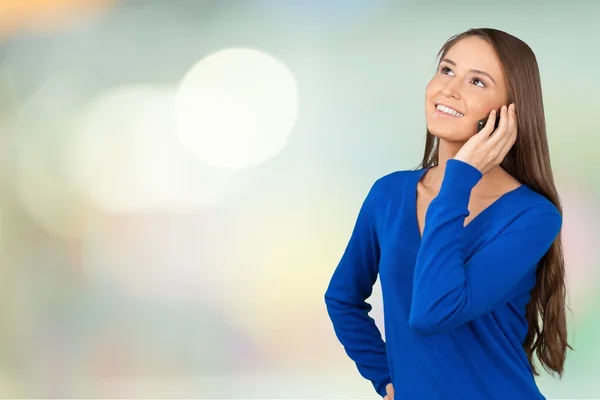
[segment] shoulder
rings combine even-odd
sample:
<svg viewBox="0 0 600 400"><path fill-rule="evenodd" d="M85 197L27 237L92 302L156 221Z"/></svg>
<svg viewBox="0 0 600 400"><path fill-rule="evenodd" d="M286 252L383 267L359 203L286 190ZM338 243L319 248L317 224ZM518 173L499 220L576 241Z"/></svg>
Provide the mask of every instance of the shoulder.
<svg viewBox="0 0 600 400"><path fill-rule="evenodd" d="M561 216L559 209L545 196L535 190L529 185L520 181L510 174L501 168L499 168L500 181L504 183L499 186L505 187L505 194L511 194L510 199L514 206L524 214L530 216L538 214L547 215Z"/></svg>
<svg viewBox="0 0 600 400"><path fill-rule="evenodd" d="M399 170L388 173L377 178L372 182L366 198L364 202L372 208L380 208L395 204L403 203L409 188L416 184L423 170Z"/></svg>
<svg viewBox="0 0 600 400"><path fill-rule="evenodd" d="M558 236L562 228L562 214L556 206L547 198L526 185L521 185L513 191L506 194L501 198L495 201L499 204L493 205L492 211L480 220L481 226L473 232L475 237L476 247L485 246L497 240L503 240L503 246L514 250L533 251L538 248L548 249Z"/></svg>
<svg viewBox="0 0 600 400"><path fill-rule="evenodd" d="M417 170L400 170L391 172L377 178L371 186L369 195L378 197L383 196L396 195L400 193L404 193L409 184L415 184L421 175L423 170L419 169Z"/></svg>
<svg viewBox="0 0 600 400"><path fill-rule="evenodd" d="M561 216L561 212L559 210L548 198L532 189L527 185L523 185L516 189L517 191L515 200L522 204L525 210L530 214L548 214Z"/></svg>
<svg viewBox="0 0 600 400"><path fill-rule="evenodd" d="M560 230L562 226L562 213L555 204L543 195L537 192L525 184L515 190L514 196L511 197L511 203L515 209L514 218L521 224L529 226L536 227L540 230L548 231L557 234Z"/></svg>
<svg viewBox="0 0 600 400"><path fill-rule="evenodd" d="M400 170L391 172L379 177L372 183L364 204L367 208L371 210L373 217L377 216L377 218L387 214L387 210L395 209L400 211L406 204L407 194L412 192L423 172L422 168L415 170Z"/></svg>

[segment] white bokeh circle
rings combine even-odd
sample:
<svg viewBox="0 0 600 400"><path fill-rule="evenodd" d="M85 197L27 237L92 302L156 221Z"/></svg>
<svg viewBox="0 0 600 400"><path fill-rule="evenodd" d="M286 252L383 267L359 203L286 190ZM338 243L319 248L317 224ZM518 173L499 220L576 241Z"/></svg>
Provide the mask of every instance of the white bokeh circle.
<svg viewBox="0 0 600 400"><path fill-rule="evenodd" d="M205 163L219 167L238 169L250 168L270 159L283 149L297 121L298 113L298 91L296 81L291 71L280 61L269 55L253 49L227 49L210 55L196 63L182 79L175 101L175 118L177 133L184 147Z"/></svg>
<svg viewBox="0 0 600 400"><path fill-rule="evenodd" d="M216 168L199 162L183 149L176 136L173 121L175 87L144 84L138 84L115 88L98 96L74 118L73 127L74 135L70 151L70 171L76 175L74 179L97 207L107 212L128 213L167 211L187 211L216 206L241 189L240 179L231 171Z"/></svg>

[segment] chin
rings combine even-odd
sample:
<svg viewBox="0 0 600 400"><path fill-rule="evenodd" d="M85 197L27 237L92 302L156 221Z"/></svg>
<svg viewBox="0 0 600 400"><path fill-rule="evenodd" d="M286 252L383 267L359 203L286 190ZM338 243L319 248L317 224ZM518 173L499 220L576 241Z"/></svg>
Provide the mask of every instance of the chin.
<svg viewBox="0 0 600 400"><path fill-rule="evenodd" d="M442 127L437 124L428 124L427 129L432 135L440 139L450 142L464 142L468 140L475 132L471 133L465 133L464 129L457 128L453 128L446 126Z"/></svg>
<svg viewBox="0 0 600 400"><path fill-rule="evenodd" d="M465 142L476 133L475 126L476 122L471 123L471 119L467 116L459 118L454 118L440 117L436 115L434 109L426 118L427 128L430 133L437 138L452 142Z"/></svg>

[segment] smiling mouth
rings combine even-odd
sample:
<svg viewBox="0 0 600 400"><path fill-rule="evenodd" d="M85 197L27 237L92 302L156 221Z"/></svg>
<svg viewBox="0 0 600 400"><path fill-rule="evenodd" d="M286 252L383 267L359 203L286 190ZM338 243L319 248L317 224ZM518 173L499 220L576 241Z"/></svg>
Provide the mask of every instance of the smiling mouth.
<svg viewBox="0 0 600 400"><path fill-rule="evenodd" d="M439 104L437 104L436 107L437 110L441 112L452 116L458 117L462 117L465 115L449 107Z"/></svg>

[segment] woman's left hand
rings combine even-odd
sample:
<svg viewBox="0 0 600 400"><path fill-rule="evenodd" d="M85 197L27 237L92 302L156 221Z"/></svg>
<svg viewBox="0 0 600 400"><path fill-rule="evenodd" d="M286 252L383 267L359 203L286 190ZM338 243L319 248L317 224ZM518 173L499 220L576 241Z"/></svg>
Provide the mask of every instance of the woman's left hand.
<svg viewBox="0 0 600 400"><path fill-rule="evenodd" d="M463 145L454 158L467 163L478 169L484 175L502 162L509 151L516 141L518 126L514 103L509 106L503 106L500 111L500 121L497 129L493 132L496 115L496 110L492 111L484 128L478 133L473 136Z"/></svg>

